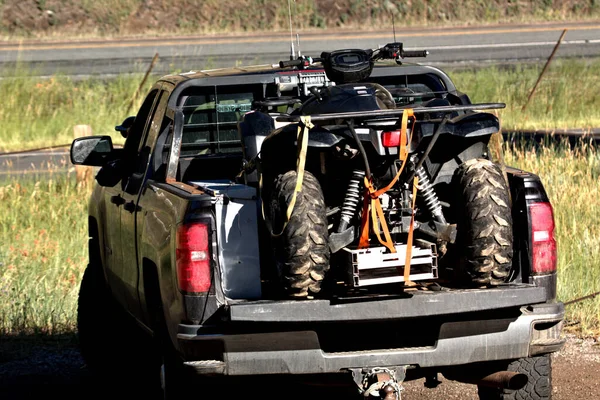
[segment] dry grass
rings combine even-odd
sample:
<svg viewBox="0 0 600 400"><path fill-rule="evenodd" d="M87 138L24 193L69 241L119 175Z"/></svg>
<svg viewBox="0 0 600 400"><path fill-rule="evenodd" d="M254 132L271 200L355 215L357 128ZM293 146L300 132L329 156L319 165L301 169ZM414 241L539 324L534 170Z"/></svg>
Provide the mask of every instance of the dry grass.
<svg viewBox="0 0 600 400"><path fill-rule="evenodd" d="M21 37L54 38L62 37L139 35L228 33L255 31L288 31L289 25L287 1L248 0L237 0L225 7L218 0L182 0L176 3L161 1L124 0L120 1L113 0L68 2L56 0L7 0L0 3L0 34L12 39ZM387 27L391 30L393 14L399 32L404 28L412 26L440 26L501 23L542 21L591 20L600 17L600 6L597 1L581 0L540 0L522 1L500 0L467 0L463 1L443 0L428 1L416 0L409 2L398 0L339 0L333 1L297 0L292 2L293 23L295 28L301 31L328 28L371 30Z"/></svg>

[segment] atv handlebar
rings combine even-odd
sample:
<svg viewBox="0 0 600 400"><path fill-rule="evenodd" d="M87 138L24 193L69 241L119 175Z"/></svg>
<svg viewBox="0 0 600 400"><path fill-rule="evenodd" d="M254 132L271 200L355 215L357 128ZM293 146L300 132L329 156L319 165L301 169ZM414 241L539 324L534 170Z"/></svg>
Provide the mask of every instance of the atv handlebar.
<svg viewBox="0 0 600 400"><path fill-rule="evenodd" d="M293 67L304 68L308 67L313 64L318 62L322 62L322 58L315 58L303 56L297 59L296 59L284 61L279 61L279 67L282 68Z"/></svg>
<svg viewBox="0 0 600 400"><path fill-rule="evenodd" d="M401 57L404 58L410 57L421 58L426 57L430 53L426 50L421 50L409 51L403 50L401 53Z"/></svg>
<svg viewBox="0 0 600 400"><path fill-rule="evenodd" d="M298 67L303 65L303 60L301 59L294 59L296 60L283 61L279 61L279 64L280 68L295 67L295 66Z"/></svg>
<svg viewBox="0 0 600 400"><path fill-rule="evenodd" d="M371 63L380 60L394 60L399 63L400 58L423 58L430 54L427 50L403 50L403 43L397 42L389 43L384 46L377 49L359 50L342 50L331 52L324 52L320 58L315 58L304 56L291 60L279 61L279 68L296 67L300 69L306 68L316 63L331 63L332 59L341 53L346 53L351 52L363 54L363 58L370 59Z"/></svg>

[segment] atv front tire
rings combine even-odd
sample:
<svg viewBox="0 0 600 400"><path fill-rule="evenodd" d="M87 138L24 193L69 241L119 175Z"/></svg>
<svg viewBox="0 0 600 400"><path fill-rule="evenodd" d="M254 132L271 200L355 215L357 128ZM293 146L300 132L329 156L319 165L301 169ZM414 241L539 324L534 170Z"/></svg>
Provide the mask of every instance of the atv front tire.
<svg viewBox="0 0 600 400"><path fill-rule="evenodd" d="M329 268L330 251L328 244L328 235L325 202L319 182L311 173L305 171L301 190L297 195L294 208L290 218L284 228L287 209L292 199L295 190L297 179L296 171L289 171L278 176L275 180L271 194L270 209L270 219L273 231L272 235L274 246L276 266L283 296L289 298L301 299L313 296L320 292L322 283Z"/></svg>
<svg viewBox="0 0 600 400"><path fill-rule="evenodd" d="M477 388L480 400L550 400L552 397L552 367L550 354L545 355L521 359L511 362L506 370L527 375L528 381L524 387L518 390L500 389L493 389L481 386Z"/></svg>
<svg viewBox="0 0 600 400"><path fill-rule="evenodd" d="M454 179L458 187L455 206L457 210L457 250L462 253L459 263L460 269L460 274L468 280L470 285L487 286L495 286L507 281L512 263L513 243L512 221L508 186L500 169L497 165L486 159L472 159L461 164L455 173Z"/></svg>

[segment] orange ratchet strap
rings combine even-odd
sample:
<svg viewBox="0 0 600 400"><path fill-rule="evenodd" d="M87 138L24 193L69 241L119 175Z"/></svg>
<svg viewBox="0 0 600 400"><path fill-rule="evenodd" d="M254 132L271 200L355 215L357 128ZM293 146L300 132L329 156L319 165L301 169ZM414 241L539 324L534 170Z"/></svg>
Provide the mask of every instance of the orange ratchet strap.
<svg viewBox="0 0 600 400"><path fill-rule="evenodd" d="M408 146L410 142L407 134L408 118L412 116L414 125L414 114L413 109L406 109L402 115L400 144L398 150L399 160L402 161L402 165L393 179L387 186L378 190L374 188L372 181L365 177L365 189L366 193L364 199L361 226L361 234L358 249L369 248L369 205L371 210L371 217L373 224L373 229L380 243L390 250L391 253L396 253L395 247L390 235L384 216L379 197L391 188L397 181L405 166L408 155ZM379 224L384 233L385 241L381 238L379 230ZM409 239L413 238L409 231Z"/></svg>

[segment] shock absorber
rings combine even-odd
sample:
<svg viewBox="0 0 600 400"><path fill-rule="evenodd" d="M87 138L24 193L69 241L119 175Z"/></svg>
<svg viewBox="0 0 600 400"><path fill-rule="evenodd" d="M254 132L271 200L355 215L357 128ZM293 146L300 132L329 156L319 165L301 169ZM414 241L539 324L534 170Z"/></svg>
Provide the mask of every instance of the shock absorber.
<svg viewBox="0 0 600 400"><path fill-rule="evenodd" d="M419 166L416 170L415 173L419 180L419 188L427 206L434 218L441 223L445 224L447 223L444 216L442 212L442 207L428 175L423 166Z"/></svg>
<svg viewBox="0 0 600 400"><path fill-rule="evenodd" d="M340 221L337 232L340 233L346 230L356 213L357 207L361 197L362 185L365 175L365 171L354 170L348 186L347 192L342 207Z"/></svg>

